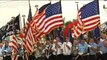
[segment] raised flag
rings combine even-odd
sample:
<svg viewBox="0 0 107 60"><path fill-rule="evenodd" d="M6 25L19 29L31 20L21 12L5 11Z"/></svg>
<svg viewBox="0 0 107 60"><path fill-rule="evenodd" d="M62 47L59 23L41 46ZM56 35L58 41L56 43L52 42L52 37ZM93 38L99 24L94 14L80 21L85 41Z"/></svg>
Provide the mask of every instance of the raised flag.
<svg viewBox="0 0 107 60"><path fill-rule="evenodd" d="M73 33L74 38L78 38L81 34L83 32L83 28L81 24L80 26L78 19L77 20L73 22L72 35Z"/></svg>
<svg viewBox="0 0 107 60"><path fill-rule="evenodd" d="M63 21L61 7L61 2L59 2L49 5L45 11L45 13L44 20L40 21L43 23L37 23L39 24L38 29L39 30L45 34L47 34L54 29L59 27L63 25Z"/></svg>
<svg viewBox="0 0 107 60"><path fill-rule="evenodd" d="M29 51L27 49L29 48L27 46L29 45L26 45L26 42L24 33L21 32L23 31L20 31L19 36L22 40L23 48L24 46L25 50ZM28 51L25 55L25 59L29 58L28 57Z"/></svg>
<svg viewBox="0 0 107 60"><path fill-rule="evenodd" d="M39 40L40 38L43 34L44 33L39 31L42 31L38 29L38 25L39 27L42 22L45 18L44 19L45 14L45 10L47 7L48 6L52 3L49 3L44 5L37 11L39 12L35 15L31 24L33 30L33 34L34 34L36 40ZM40 24L38 24L39 22Z"/></svg>
<svg viewBox="0 0 107 60"><path fill-rule="evenodd" d="M2 34L2 39L6 39L4 38L11 35L14 33L14 34L18 34L20 30L20 21L19 23L20 17L20 13L19 15L15 17L4 26L0 28L1 32L3 35Z"/></svg>
<svg viewBox="0 0 107 60"><path fill-rule="evenodd" d="M80 17L83 23L84 29L85 31L89 31L94 29L99 25L100 21L99 8L99 4L98 0L95 0L87 4L80 9L80 14L81 12Z"/></svg>
<svg viewBox="0 0 107 60"><path fill-rule="evenodd" d="M16 36L13 34L12 37L12 43L11 41L14 54L13 59L13 60L17 60L18 56L17 58L18 50L18 44Z"/></svg>
<svg viewBox="0 0 107 60"><path fill-rule="evenodd" d="M40 18L38 20L34 20L36 21L36 27L39 32L42 32L42 36L44 34L48 34L49 32L55 28L56 28L63 25L62 15L61 6L61 2L57 2L57 3L49 5L49 6L46 7L48 8L44 9L44 10L41 14Z"/></svg>
<svg viewBox="0 0 107 60"><path fill-rule="evenodd" d="M26 48L28 53L32 53L33 51L33 45L35 42L32 30L31 25L32 18L32 14L31 10L30 1L29 2L29 7L28 20L25 26L25 31L24 29L25 35Z"/></svg>

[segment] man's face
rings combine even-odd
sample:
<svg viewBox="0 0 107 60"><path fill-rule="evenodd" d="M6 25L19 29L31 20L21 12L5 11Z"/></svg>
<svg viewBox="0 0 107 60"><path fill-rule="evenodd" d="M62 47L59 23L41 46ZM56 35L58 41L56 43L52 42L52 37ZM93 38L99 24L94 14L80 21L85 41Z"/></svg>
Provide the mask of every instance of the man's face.
<svg viewBox="0 0 107 60"><path fill-rule="evenodd" d="M69 38L66 38L66 42L69 42Z"/></svg>
<svg viewBox="0 0 107 60"><path fill-rule="evenodd" d="M82 40L81 43L84 44L85 42L85 40Z"/></svg>
<svg viewBox="0 0 107 60"><path fill-rule="evenodd" d="M103 33L102 38L105 39L106 37L105 33L104 35Z"/></svg>
<svg viewBox="0 0 107 60"><path fill-rule="evenodd" d="M106 48L107 46L107 42L106 39L103 43Z"/></svg>
<svg viewBox="0 0 107 60"><path fill-rule="evenodd" d="M8 46L9 44L9 42L7 41L5 41L5 45Z"/></svg>
<svg viewBox="0 0 107 60"><path fill-rule="evenodd" d="M56 42L59 42L59 37L56 37Z"/></svg>
<svg viewBox="0 0 107 60"><path fill-rule="evenodd" d="M91 38L89 42L92 43L95 41L92 39Z"/></svg>

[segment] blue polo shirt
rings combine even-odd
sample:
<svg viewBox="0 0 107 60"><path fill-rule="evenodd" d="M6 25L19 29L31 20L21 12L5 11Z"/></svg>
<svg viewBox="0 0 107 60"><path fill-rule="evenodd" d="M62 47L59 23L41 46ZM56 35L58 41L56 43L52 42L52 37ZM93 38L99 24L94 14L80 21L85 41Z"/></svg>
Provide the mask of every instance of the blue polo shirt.
<svg viewBox="0 0 107 60"><path fill-rule="evenodd" d="M93 48L97 48L97 44L95 43L89 43L89 45ZM89 54L91 55L95 55L97 53L91 49L88 50L90 50Z"/></svg>
<svg viewBox="0 0 107 60"><path fill-rule="evenodd" d="M88 52L88 44L86 43L82 44L81 42L79 45L79 49L78 49L80 53L84 53Z"/></svg>

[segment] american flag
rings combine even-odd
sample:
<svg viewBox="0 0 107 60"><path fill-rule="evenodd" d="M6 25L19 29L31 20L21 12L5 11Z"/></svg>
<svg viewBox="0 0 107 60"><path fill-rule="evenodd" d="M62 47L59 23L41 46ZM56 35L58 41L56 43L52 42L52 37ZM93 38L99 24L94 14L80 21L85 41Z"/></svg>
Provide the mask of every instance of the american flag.
<svg viewBox="0 0 107 60"><path fill-rule="evenodd" d="M58 2L53 4L47 7L46 12L46 18L44 22L41 24L44 26L43 30L44 28L44 33L48 33L55 28L62 26L63 26L63 21L62 14L61 5L61 1ZM44 24L43 25L43 23L44 23Z"/></svg>
<svg viewBox="0 0 107 60"><path fill-rule="evenodd" d="M77 21L76 25L74 24L73 30L73 34L74 38L77 38L84 32L92 30L96 28L100 22L99 9L98 1L96 0L95 0L91 2L82 7L79 11L78 9Z"/></svg>
<svg viewBox="0 0 107 60"><path fill-rule="evenodd" d="M13 34L12 37L12 43L11 41L14 54L13 59L13 60L17 60L18 47L18 44L16 36Z"/></svg>
<svg viewBox="0 0 107 60"><path fill-rule="evenodd" d="M80 9L80 14L81 12L80 17L83 23L84 29L85 31L89 31L92 30L96 28L100 22L99 8L99 5L98 0L95 0L87 4Z"/></svg>
<svg viewBox="0 0 107 60"><path fill-rule="evenodd" d="M30 3L29 1L29 9L28 20L25 26L25 31L24 29L25 35L25 43L27 52L32 53L33 51L32 47L33 49L33 45L35 42L33 34L31 27L31 24L30 26L32 19L32 15ZM23 42L24 42L24 41L23 40Z"/></svg>
<svg viewBox="0 0 107 60"><path fill-rule="evenodd" d="M41 30L38 30L39 23L38 25L39 22L44 20L45 12L45 10L47 7L48 6L52 3L49 3L44 5L38 10L38 12L33 18L33 20L31 24L33 30L33 34L34 34L36 40L39 40L40 38L43 34L44 33L39 31Z"/></svg>
<svg viewBox="0 0 107 60"><path fill-rule="evenodd" d="M27 50L28 48L26 44L25 36L23 32L21 31L20 30L19 36L22 40L23 47L26 49L24 50L29 51ZM26 52L25 57L26 60L28 57L28 52L27 52Z"/></svg>
<svg viewBox="0 0 107 60"><path fill-rule="evenodd" d="M42 34L48 34L52 30L55 28L59 27L63 25L62 11L61 11L61 2L58 2L50 5L46 9L44 9L44 11L42 12L41 16L40 16L41 18L39 20L36 21L37 24L36 24L36 27L40 32L42 32ZM40 35L42 35L40 34Z"/></svg>
<svg viewBox="0 0 107 60"><path fill-rule="evenodd" d="M78 11L77 18L77 20L73 22L73 27L72 31L73 29L72 33L74 38L77 38L82 34L83 30L83 23L80 17L79 17L81 13Z"/></svg>

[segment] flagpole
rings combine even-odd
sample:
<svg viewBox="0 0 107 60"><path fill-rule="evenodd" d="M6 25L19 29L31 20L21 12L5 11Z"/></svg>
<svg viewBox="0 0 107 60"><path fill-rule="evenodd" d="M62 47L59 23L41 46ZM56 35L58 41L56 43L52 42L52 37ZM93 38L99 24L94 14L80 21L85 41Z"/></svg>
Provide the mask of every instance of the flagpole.
<svg viewBox="0 0 107 60"><path fill-rule="evenodd" d="M14 24L15 17L12 17L12 20L11 21L12 21L12 24ZM13 30L13 32L15 32L15 25L12 26L12 30ZM14 33L13 34L14 34Z"/></svg>
<svg viewBox="0 0 107 60"><path fill-rule="evenodd" d="M29 6L30 8L30 0L28 0Z"/></svg>
<svg viewBox="0 0 107 60"><path fill-rule="evenodd" d="M51 3L51 0L48 1Z"/></svg>
<svg viewBox="0 0 107 60"><path fill-rule="evenodd" d="M75 2L77 7L77 13L79 9L78 3L80 2Z"/></svg>
<svg viewBox="0 0 107 60"><path fill-rule="evenodd" d="M35 5L36 11L34 15L34 16L37 15L38 9L38 5Z"/></svg>
<svg viewBox="0 0 107 60"><path fill-rule="evenodd" d="M104 5L103 6L104 11L105 9L105 11L107 15L107 10L106 12L107 7Z"/></svg>
<svg viewBox="0 0 107 60"><path fill-rule="evenodd" d="M23 20L23 25L25 29L25 17L27 16L23 15L22 14ZM25 33L24 29L23 32Z"/></svg>

